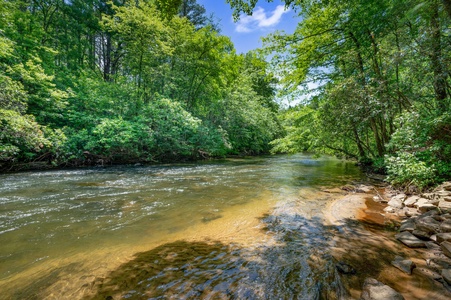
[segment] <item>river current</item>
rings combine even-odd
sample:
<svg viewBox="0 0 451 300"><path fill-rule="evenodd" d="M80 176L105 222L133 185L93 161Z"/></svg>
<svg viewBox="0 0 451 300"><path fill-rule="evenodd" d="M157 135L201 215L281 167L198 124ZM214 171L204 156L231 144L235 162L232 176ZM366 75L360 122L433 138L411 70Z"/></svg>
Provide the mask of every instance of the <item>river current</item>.
<svg viewBox="0 0 451 300"><path fill-rule="evenodd" d="M333 298L340 298L340 284L328 250L335 229L324 224L322 211L331 199L319 190L336 187L361 179L360 171L350 162L329 158L315 159L308 155L293 155L238 159L187 164L96 168L7 174L0 175L0 299L313 299L320 299L325 291Z"/></svg>

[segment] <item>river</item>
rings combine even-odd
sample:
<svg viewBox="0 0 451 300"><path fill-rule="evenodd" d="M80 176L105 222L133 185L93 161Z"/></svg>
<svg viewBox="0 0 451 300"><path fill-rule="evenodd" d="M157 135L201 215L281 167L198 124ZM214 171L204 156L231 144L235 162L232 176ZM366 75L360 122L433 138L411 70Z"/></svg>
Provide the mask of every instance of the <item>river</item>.
<svg viewBox="0 0 451 300"><path fill-rule="evenodd" d="M332 197L319 191L363 179L359 169L349 162L331 158L315 159L308 155L276 156L182 164L97 168L4 174L0 176L0 288L2 299L173 299L320 299L322 289L339 298L341 287L329 249L336 227L325 225L323 212Z"/></svg>

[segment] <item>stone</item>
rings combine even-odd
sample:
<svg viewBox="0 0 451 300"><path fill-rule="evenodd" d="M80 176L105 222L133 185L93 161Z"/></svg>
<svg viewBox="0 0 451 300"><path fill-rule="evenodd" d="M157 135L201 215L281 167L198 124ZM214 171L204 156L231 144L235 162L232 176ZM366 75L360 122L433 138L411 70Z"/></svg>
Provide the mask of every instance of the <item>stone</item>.
<svg viewBox="0 0 451 300"><path fill-rule="evenodd" d="M441 272L441 274L444 280L449 284L451 284L451 269L443 269Z"/></svg>
<svg viewBox="0 0 451 300"><path fill-rule="evenodd" d="M401 200L399 201L404 201L406 199L406 195L402 193L400 194L398 194L390 198L392 199Z"/></svg>
<svg viewBox="0 0 451 300"><path fill-rule="evenodd" d="M414 208L404 207L403 209L405 214L407 217L411 217L418 216L419 214L418 210Z"/></svg>
<svg viewBox="0 0 451 300"><path fill-rule="evenodd" d="M339 272L343 274L352 274L350 275L356 274L356 270L351 266L348 264L344 262L341 261L337 263L336 267Z"/></svg>
<svg viewBox="0 0 451 300"><path fill-rule="evenodd" d="M445 220L441 223L440 227L440 231L443 233L451 232L451 220Z"/></svg>
<svg viewBox="0 0 451 300"><path fill-rule="evenodd" d="M360 185L356 187L355 192L358 193L370 193L374 188L375 187L363 185Z"/></svg>
<svg viewBox="0 0 451 300"><path fill-rule="evenodd" d="M437 206L433 204L429 203L425 203L427 204L422 204L418 206L418 210L422 213L423 213L437 209Z"/></svg>
<svg viewBox="0 0 451 300"><path fill-rule="evenodd" d="M446 214L442 214L441 217L443 220L451 220L451 214L449 213L444 213Z"/></svg>
<svg viewBox="0 0 451 300"><path fill-rule="evenodd" d="M414 207L414 206L417 202L419 198L418 196L410 196L412 197L408 197L405 201L404 199L404 205L408 207Z"/></svg>
<svg viewBox="0 0 451 300"><path fill-rule="evenodd" d="M422 240L426 240L426 241L430 240L430 236L432 235L424 231L419 230L415 230L411 232L412 234Z"/></svg>
<svg viewBox="0 0 451 300"><path fill-rule="evenodd" d="M441 243L440 244L441 248L443 252L447 257L451 258L451 242L446 241Z"/></svg>
<svg viewBox="0 0 451 300"><path fill-rule="evenodd" d="M440 274L433 270L429 268L415 268L413 272L414 273L419 273L423 275L431 278L435 280L439 280L443 277Z"/></svg>
<svg viewBox="0 0 451 300"><path fill-rule="evenodd" d="M403 257L397 256L396 256L394 261L391 262L392 265L405 273L410 275L412 274L412 270L416 267L415 263L410 260L406 259L401 258Z"/></svg>
<svg viewBox="0 0 451 300"><path fill-rule="evenodd" d="M448 191L451 191L451 182L444 182L444 183L440 185L437 189Z"/></svg>
<svg viewBox="0 0 451 300"><path fill-rule="evenodd" d="M392 288L380 282L373 278L367 278L364 282L360 299L363 300L403 300L404 298L402 295Z"/></svg>
<svg viewBox="0 0 451 300"><path fill-rule="evenodd" d="M388 213L395 213L396 211L396 209L394 207L388 206L384 208L384 211Z"/></svg>
<svg viewBox="0 0 451 300"><path fill-rule="evenodd" d="M422 205L430 204L430 200L431 202L432 200L424 198L419 198L415 204L415 205L413 206L417 208Z"/></svg>
<svg viewBox="0 0 451 300"><path fill-rule="evenodd" d="M445 212L451 212L451 202L445 201L446 200L441 200L438 205L439 209Z"/></svg>
<svg viewBox="0 0 451 300"><path fill-rule="evenodd" d="M395 208L400 209L404 206L403 201L403 200L399 198L398 199L396 195L395 197L391 197L393 198L388 202L388 205Z"/></svg>
<svg viewBox="0 0 451 300"><path fill-rule="evenodd" d="M415 224L414 220L410 219L406 219L408 220L402 222L400 227L399 231L407 231L411 232L415 230Z"/></svg>
<svg viewBox="0 0 451 300"><path fill-rule="evenodd" d="M426 232L431 235L439 232L440 224L440 223L431 216L428 216L424 217L424 215L417 219L415 223L417 231L418 230L420 230Z"/></svg>
<svg viewBox="0 0 451 300"><path fill-rule="evenodd" d="M436 240L438 244L439 242L439 244L446 241L451 242L451 233L439 233L437 234L436 235Z"/></svg>
<svg viewBox="0 0 451 300"><path fill-rule="evenodd" d="M394 237L397 239L401 242L407 246L411 248L422 248L426 247L425 243L410 233L410 232L405 231L403 232L398 234Z"/></svg>
<svg viewBox="0 0 451 300"><path fill-rule="evenodd" d="M447 196L448 197L443 197L443 201L444 200L448 202L451 202L451 197Z"/></svg>

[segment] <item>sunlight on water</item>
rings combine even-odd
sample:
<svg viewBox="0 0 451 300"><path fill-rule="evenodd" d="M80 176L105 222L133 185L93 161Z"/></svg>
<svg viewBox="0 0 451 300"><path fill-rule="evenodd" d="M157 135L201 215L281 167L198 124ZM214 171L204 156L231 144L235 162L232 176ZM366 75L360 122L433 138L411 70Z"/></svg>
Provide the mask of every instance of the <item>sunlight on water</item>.
<svg viewBox="0 0 451 300"><path fill-rule="evenodd" d="M203 273L200 281L213 278L217 281L208 288L195 281L182 283L178 281L161 283L163 287L148 295L143 283L136 282L140 287L135 296L168 294L173 293L188 296L188 291L193 292L192 297L200 296L192 288L216 289L218 295L231 293L236 297L258 297L271 294L266 275L257 270L263 265L261 254L275 255L267 249L281 243L267 228L263 216L273 210L293 213L289 218L309 219L321 216L321 210L329 199L318 199L317 192L320 187L345 184L360 177L358 169L350 163L326 158L316 160L304 155L295 155L207 162L207 163L137 167L113 167L109 168L34 172L0 175L0 287L6 298L45 298L50 299L95 297L95 288L102 278L111 277L112 282L126 275L118 273L119 267L140 257L137 253L146 253L146 257L159 256L151 249L158 249L170 256L174 247L189 247L189 244L172 244L181 240L193 244L193 250L185 253L190 258L203 247L207 252L198 257L204 257L207 265L223 259L229 272ZM309 232L314 237L326 236L327 232L316 225L317 232ZM299 269L309 273L306 259L299 262ZM145 280L155 282L160 273L149 273ZM238 284L243 276L256 283ZM278 290L278 282L269 282L273 289ZM268 274L275 274L276 270L268 267ZM164 249L166 243L173 246ZM185 265L176 264L178 269ZM280 262L287 265L293 262Z"/></svg>

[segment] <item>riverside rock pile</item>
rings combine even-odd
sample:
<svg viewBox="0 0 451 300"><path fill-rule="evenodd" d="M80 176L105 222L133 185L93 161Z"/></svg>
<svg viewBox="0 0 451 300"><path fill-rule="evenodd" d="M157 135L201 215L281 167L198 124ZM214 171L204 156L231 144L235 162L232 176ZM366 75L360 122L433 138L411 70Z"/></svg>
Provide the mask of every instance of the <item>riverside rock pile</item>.
<svg viewBox="0 0 451 300"><path fill-rule="evenodd" d="M425 259L429 267L427 274L425 274L442 283L451 291L451 182L446 182L435 189L433 192L410 196L403 194L392 195L388 201L388 205L384 210L388 213L396 214L401 217L407 217L402 223L396 238L406 246L412 248L428 248L425 252ZM411 261L399 259L391 264L402 270L401 265L406 273L410 274L415 266L411 264ZM382 197L378 196L380 201Z"/></svg>

